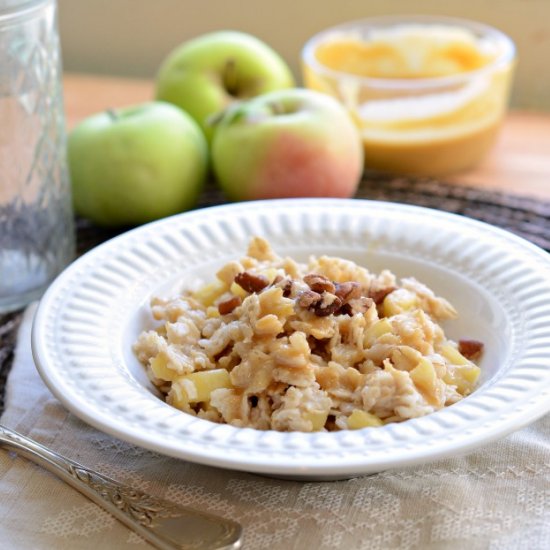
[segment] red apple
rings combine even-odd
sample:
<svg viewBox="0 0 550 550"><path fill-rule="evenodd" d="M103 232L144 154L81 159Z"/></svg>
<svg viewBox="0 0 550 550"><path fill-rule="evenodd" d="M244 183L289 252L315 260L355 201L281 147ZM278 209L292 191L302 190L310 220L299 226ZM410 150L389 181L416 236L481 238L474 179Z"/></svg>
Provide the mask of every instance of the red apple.
<svg viewBox="0 0 550 550"><path fill-rule="evenodd" d="M212 145L212 163L217 180L228 197L233 200L242 200L293 197L350 197L355 193L363 171L363 149L359 132L345 109L332 97L310 90L296 88L275 91L229 107L216 124Z"/></svg>

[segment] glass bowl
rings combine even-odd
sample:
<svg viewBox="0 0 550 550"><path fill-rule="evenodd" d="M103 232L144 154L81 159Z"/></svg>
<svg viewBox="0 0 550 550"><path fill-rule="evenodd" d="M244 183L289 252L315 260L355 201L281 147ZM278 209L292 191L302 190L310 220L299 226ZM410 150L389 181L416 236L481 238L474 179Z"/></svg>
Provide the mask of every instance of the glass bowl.
<svg viewBox="0 0 550 550"><path fill-rule="evenodd" d="M399 173L434 176L456 172L472 167L481 160L493 144L506 111L516 56L514 43L505 34L484 24L461 19L427 16L391 16L372 18L348 23L325 30L312 37L305 45L302 52L303 78L306 87L329 94L344 104L357 124L364 144L366 168Z"/></svg>

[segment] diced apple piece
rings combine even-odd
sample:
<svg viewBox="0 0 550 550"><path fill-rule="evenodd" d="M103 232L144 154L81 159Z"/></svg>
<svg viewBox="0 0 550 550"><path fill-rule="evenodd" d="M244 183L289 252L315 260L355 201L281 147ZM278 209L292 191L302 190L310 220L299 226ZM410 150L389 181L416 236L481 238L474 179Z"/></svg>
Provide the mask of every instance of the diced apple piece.
<svg viewBox="0 0 550 550"><path fill-rule="evenodd" d="M454 365L472 365L472 362L462 355L455 347L450 344L446 344L440 348L440 354L450 363Z"/></svg>
<svg viewBox="0 0 550 550"><path fill-rule="evenodd" d="M313 411L308 411L304 413L303 417L307 420L311 421L312 425L312 431L319 431L323 429L327 420L328 415L328 411L321 411L311 410Z"/></svg>
<svg viewBox="0 0 550 550"><path fill-rule="evenodd" d="M480 374L480 368L460 353L457 348L450 344L443 345L438 352L448 361L447 372L443 377L443 381L448 384L456 386L458 392L464 396L472 392Z"/></svg>
<svg viewBox="0 0 550 550"><path fill-rule="evenodd" d="M214 282L205 285L192 293L192 296L204 306L207 307L212 306L217 299L228 290L227 284L217 278Z"/></svg>
<svg viewBox="0 0 550 550"><path fill-rule="evenodd" d="M187 397L187 394L181 386L177 384L173 384L168 395L168 403L178 409L185 411L189 411L189 401Z"/></svg>
<svg viewBox="0 0 550 550"><path fill-rule="evenodd" d="M367 329L364 334L364 345L369 347L373 345L382 335L392 332L392 326L390 322L386 317L377 321Z"/></svg>
<svg viewBox="0 0 550 550"><path fill-rule="evenodd" d="M227 286L229 287L234 280L235 276L239 273L243 271L243 266L239 262L235 261L230 261L223 266L218 270L216 274L216 278L226 283Z"/></svg>
<svg viewBox="0 0 550 550"><path fill-rule="evenodd" d="M220 317L220 313L218 308L213 306L208 306L207 309L206 313L208 318L216 318Z"/></svg>
<svg viewBox="0 0 550 550"><path fill-rule="evenodd" d="M261 271L261 274L265 276L269 282L270 286L272 284L278 274L278 272L276 268L268 268Z"/></svg>
<svg viewBox="0 0 550 550"><path fill-rule="evenodd" d="M430 404L438 404L438 393L437 376L432 362L428 359L422 358L414 369L411 370L409 374L413 382L420 392Z"/></svg>
<svg viewBox="0 0 550 550"><path fill-rule="evenodd" d="M481 369L477 366L472 364L472 365L465 366L457 369L460 373L462 378L472 386L476 383L480 374Z"/></svg>
<svg viewBox="0 0 550 550"><path fill-rule="evenodd" d="M182 376L176 370L168 367L168 358L164 353L160 353L155 357L151 360L150 365L153 373L156 378L167 381L173 381L177 379Z"/></svg>
<svg viewBox="0 0 550 550"><path fill-rule="evenodd" d="M248 296L248 292L235 282L233 282L230 287L230 292L234 295L239 297L242 299L246 298Z"/></svg>
<svg viewBox="0 0 550 550"><path fill-rule="evenodd" d="M413 309L418 306L418 299L416 294L404 288L400 288L387 295L384 299L382 308L384 317L390 317Z"/></svg>
<svg viewBox="0 0 550 550"><path fill-rule="evenodd" d="M480 368L472 363L468 363L470 364L458 366L452 365L447 367L447 371L442 380L447 384L454 385L459 393L463 395L467 395L473 391L480 374Z"/></svg>
<svg viewBox="0 0 550 550"><path fill-rule="evenodd" d="M186 380L192 382L196 390L196 395L190 396L188 394L188 401L192 403L197 402L205 402L209 401L211 392L216 389L225 388L232 388L228 371L224 369L213 369L215 370L201 371L192 373L179 378L182 380Z"/></svg>
<svg viewBox="0 0 550 550"><path fill-rule="evenodd" d="M350 416L348 417L347 421L347 425L349 429L360 429L368 427L379 427L383 425L383 421L375 415L364 411L359 409L354 409Z"/></svg>

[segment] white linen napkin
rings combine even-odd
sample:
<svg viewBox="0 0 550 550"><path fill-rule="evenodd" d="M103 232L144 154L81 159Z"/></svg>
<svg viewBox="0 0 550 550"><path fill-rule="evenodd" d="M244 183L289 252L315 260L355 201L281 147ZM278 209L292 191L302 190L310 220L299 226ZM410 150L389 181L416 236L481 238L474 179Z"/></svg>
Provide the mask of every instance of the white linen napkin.
<svg viewBox="0 0 550 550"><path fill-rule="evenodd" d="M510 549L547 550L550 546L550 414L535 424L467 456L444 460L414 468L395 470L347 481L316 483L287 481L196 465L147 451L104 434L90 427L68 412L50 393L35 370L30 349L30 332L35 307L31 305L26 312L20 329L15 359L8 381L5 412L0 422L83 464L135 487L174 501L230 517L242 523L245 531L244 548L257 550L324 549L436 549L501 550ZM0 548L5 549L125 549L150 547L145 542L97 506L51 474L14 454L0 450Z"/></svg>

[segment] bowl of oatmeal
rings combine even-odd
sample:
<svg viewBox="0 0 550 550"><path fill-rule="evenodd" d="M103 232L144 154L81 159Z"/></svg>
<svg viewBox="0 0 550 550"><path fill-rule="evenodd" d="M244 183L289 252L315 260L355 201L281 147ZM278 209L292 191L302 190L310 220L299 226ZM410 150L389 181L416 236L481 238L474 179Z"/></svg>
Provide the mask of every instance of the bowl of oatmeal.
<svg viewBox="0 0 550 550"><path fill-rule="evenodd" d="M156 329L142 331L133 348L152 382L166 398L166 402L184 412L213 422L262 430L315 432L370 428L420 417L456 403L475 390L480 372L474 361L482 355L483 342L465 338L455 342L448 339L440 323L457 318L458 313L451 303L411 276L399 279L387 268L376 274L350 260L332 256L311 256L306 264L278 255L264 238L254 236L248 245L246 254L223 265L207 283L194 290L185 289L170 298L152 297L151 318L160 323Z"/></svg>
<svg viewBox="0 0 550 550"><path fill-rule="evenodd" d="M303 479L339 479L422 463L470 451L527 424L549 411L550 263L547 253L508 232L462 217L412 206L358 200L292 199L227 205L183 214L149 224L112 239L78 259L54 282L40 303L34 322L32 345L37 368L47 385L69 410L100 430L147 449L197 463L257 473Z"/></svg>

